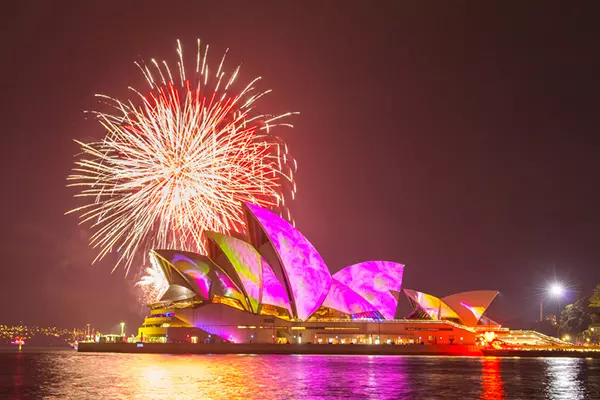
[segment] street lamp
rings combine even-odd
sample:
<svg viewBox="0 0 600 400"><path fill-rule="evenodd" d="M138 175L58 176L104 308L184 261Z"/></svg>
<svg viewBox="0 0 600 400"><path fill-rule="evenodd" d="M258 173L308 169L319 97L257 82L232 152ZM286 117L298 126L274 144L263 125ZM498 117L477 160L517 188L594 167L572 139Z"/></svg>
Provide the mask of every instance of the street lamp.
<svg viewBox="0 0 600 400"><path fill-rule="evenodd" d="M125 326L125 322L121 322L120 324L121 330L121 335L122 337L125 336L124 331Z"/></svg>
<svg viewBox="0 0 600 400"><path fill-rule="evenodd" d="M556 334L559 338L560 322L560 300L564 295L566 291L564 285L559 282L553 282L548 288L547 292L552 298L556 299L557 304L556 319ZM544 322L543 321L543 296L540 302L540 323Z"/></svg>
<svg viewBox="0 0 600 400"><path fill-rule="evenodd" d="M548 294L553 298L555 298L558 304L560 299L563 295L565 291L565 290L564 286L560 283L559 282L555 282L550 285L547 291ZM543 322L543 296L540 301L540 323ZM559 315L557 313L556 317L558 322Z"/></svg>

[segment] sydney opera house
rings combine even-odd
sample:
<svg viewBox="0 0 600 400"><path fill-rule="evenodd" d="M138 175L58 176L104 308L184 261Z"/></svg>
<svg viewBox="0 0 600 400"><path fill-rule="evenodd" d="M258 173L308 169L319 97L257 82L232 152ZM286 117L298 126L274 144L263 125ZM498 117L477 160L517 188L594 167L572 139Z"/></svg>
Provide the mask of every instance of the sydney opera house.
<svg viewBox="0 0 600 400"><path fill-rule="evenodd" d="M474 344L481 331L499 325L483 315L498 291L472 291L439 298L426 293L401 288L405 265L387 261L366 261L346 267L333 274L315 248L292 224L270 211L252 204L243 204L247 226L247 237L242 238L213 233L207 234L210 242L208 256L173 250L153 250L150 255L151 262L162 270L170 286L157 303L149 304L150 312L139 331L140 340L166 342L303 343L395 343ZM414 309L407 317L398 317L398 303L402 290Z"/></svg>

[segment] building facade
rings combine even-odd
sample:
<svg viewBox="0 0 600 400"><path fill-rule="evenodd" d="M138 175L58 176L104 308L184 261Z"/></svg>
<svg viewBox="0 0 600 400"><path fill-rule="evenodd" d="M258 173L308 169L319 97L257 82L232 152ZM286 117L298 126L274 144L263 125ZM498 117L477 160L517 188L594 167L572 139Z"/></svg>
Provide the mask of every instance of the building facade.
<svg viewBox="0 0 600 400"><path fill-rule="evenodd" d="M169 286L157 302L149 305L150 313L139 330L139 339L147 341L182 342L286 343L383 344L475 344L482 322L487 321L483 315L498 291L479 291L456 294L442 299L420 292L404 290L415 311L406 318L397 318L397 306L402 287L404 264L387 261L368 261L352 265L332 274L316 249L292 224L270 211L251 204L244 204L248 235L242 238L215 233L207 234L210 244L207 256L172 250L153 250L149 255L154 267L163 273Z"/></svg>

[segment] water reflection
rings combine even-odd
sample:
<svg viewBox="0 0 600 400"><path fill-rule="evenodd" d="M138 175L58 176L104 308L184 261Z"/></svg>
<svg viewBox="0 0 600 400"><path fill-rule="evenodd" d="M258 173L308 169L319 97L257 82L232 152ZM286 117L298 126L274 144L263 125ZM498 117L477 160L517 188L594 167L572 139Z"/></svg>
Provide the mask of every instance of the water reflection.
<svg viewBox="0 0 600 400"><path fill-rule="evenodd" d="M291 357L285 356L278 356L282 369L277 374L290 374L291 380L285 384L296 388L290 391L290 398L298 399L353 398L381 400L411 398L405 396L408 390L408 383L403 371L405 367L402 358L381 356L368 356L364 357L348 356L331 356L300 355ZM380 389L385 386L385 390Z"/></svg>
<svg viewBox="0 0 600 400"><path fill-rule="evenodd" d="M578 400L587 398L584 384L580 376L581 370L586 361L585 359L575 358L550 358L545 359L546 367L546 373L548 377L549 384L547 385L546 392L549 398L553 399L572 400Z"/></svg>
<svg viewBox="0 0 600 400"><path fill-rule="evenodd" d="M481 381L482 387L481 400L491 400L504 399L504 385L500 373L500 364L501 360L497 357L483 357L482 362Z"/></svg>
<svg viewBox="0 0 600 400"><path fill-rule="evenodd" d="M230 356L226 357L212 356L199 357L191 356L150 356L151 360L138 359L129 364L129 368L125 373L134 379L128 382L128 386L121 388L127 394L122 398L129 398L134 395L136 399L156 399L160 398L179 399L213 399L222 398L231 399L252 398L269 386L278 386L269 368L259 368L253 356ZM262 371L258 373L257 369Z"/></svg>
<svg viewBox="0 0 600 400"><path fill-rule="evenodd" d="M504 359L500 358L388 356L274 356L230 355L199 356L135 354L88 354L55 352L28 354L0 353L0 398L89 399L253 399L268 400L291 399L375 399L379 400L460 399L600 399L600 360L562 359Z"/></svg>
<svg viewBox="0 0 600 400"><path fill-rule="evenodd" d="M24 378L23 357L23 353L16 353L16 367L12 376L12 392L13 398L17 399L22 397L22 388L24 384Z"/></svg>

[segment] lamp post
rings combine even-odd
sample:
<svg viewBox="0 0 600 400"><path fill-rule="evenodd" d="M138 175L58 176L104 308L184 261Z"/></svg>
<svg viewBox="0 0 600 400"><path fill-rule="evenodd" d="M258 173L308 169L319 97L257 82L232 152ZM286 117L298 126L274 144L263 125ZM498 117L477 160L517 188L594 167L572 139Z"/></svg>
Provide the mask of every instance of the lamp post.
<svg viewBox="0 0 600 400"><path fill-rule="evenodd" d="M556 317L557 333L557 338L559 335L560 310L560 300L563 296L565 292L565 288L562 284L558 282L554 282L548 287L547 293L552 298L556 299L557 305ZM540 301L540 323L544 322L543 321L543 301L544 297L542 297Z"/></svg>
<svg viewBox="0 0 600 400"><path fill-rule="evenodd" d="M121 330L121 336L123 337L125 336L124 331L125 326L125 322L121 322L120 324Z"/></svg>
<svg viewBox="0 0 600 400"><path fill-rule="evenodd" d="M557 331L558 333L558 329L560 320L560 300L561 298L564 294L564 287L559 283L553 283L550 288L550 292L551 296L555 298L557 303L556 324L557 322Z"/></svg>
<svg viewBox="0 0 600 400"><path fill-rule="evenodd" d="M563 295L565 290L563 286L559 283L555 283L551 284L547 291L547 292L551 297L556 299L558 305L557 310L558 312L560 308L559 303L560 299ZM543 301L544 297L542 297L540 301L540 322L544 321L543 320ZM558 318L559 316L557 313L557 321L558 323Z"/></svg>

